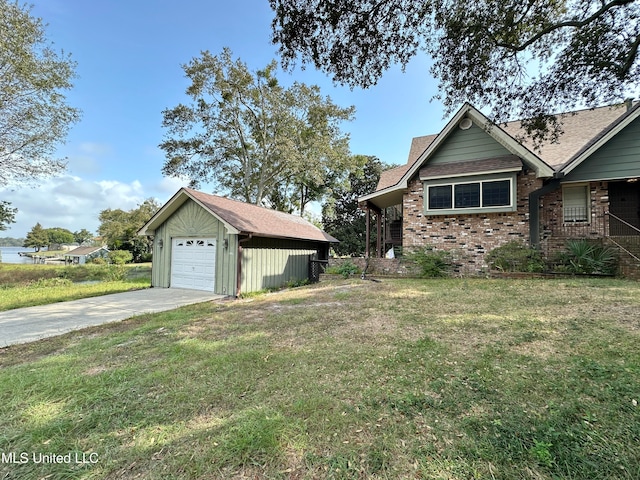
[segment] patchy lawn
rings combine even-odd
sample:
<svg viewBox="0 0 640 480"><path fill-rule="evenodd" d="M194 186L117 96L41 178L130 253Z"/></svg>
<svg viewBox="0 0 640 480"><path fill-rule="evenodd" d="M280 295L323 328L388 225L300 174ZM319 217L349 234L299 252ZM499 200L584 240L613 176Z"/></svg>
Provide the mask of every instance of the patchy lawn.
<svg viewBox="0 0 640 480"><path fill-rule="evenodd" d="M0 311L72 300L128 291L150 287L151 269L150 264L138 265L72 265L68 266L58 265L0 264Z"/></svg>
<svg viewBox="0 0 640 480"><path fill-rule="evenodd" d="M308 478L549 479L640 478L640 348L640 283L596 279L522 280L445 279L435 280L335 281L234 302L201 304L0 350L0 454L0 478ZM42 463L41 453L62 461Z"/></svg>

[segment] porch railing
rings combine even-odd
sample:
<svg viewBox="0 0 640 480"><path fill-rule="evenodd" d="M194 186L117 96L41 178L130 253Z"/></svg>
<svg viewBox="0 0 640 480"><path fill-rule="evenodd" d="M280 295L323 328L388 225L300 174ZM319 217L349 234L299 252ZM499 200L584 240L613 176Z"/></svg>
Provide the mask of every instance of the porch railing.
<svg viewBox="0 0 640 480"><path fill-rule="evenodd" d="M605 212L605 216L609 217L609 235L607 236L608 240L637 261L640 262L640 228L637 227L610 212Z"/></svg>

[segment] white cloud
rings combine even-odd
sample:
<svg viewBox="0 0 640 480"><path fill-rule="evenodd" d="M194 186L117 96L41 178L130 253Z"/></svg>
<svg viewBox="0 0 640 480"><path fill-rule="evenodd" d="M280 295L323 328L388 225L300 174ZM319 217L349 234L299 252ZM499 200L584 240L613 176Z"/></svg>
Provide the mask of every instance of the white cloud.
<svg viewBox="0 0 640 480"><path fill-rule="evenodd" d="M13 207L18 209L15 224L9 225L7 230L0 233L0 236L23 237L37 222L45 228L62 227L74 232L84 228L95 233L99 225L98 215L101 211L110 208L128 210L135 208L154 193L146 193L141 183L137 180L127 183L113 180L97 181L88 181L76 176L66 175L43 181L40 186L32 188L26 187L12 190L6 189L0 191L0 200L10 201ZM168 198L159 198L162 203Z"/></svg>

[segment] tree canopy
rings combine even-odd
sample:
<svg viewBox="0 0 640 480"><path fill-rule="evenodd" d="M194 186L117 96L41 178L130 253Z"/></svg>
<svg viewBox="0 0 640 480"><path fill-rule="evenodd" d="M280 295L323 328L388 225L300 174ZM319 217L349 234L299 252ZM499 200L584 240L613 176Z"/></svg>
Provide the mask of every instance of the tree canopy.
<svg viewBox="0 0 640 480"><path fill-rule="evenodd" d="M322 207L322 218L323 230L341 241L332 247L338 255L363 255L366 247L366 223L365 213L358 206L358 198L375 190L382 172L390 166L384 165L376 156L358 156L358 163L361 167L349 173L349 186L335 189L332 194L325 202Z"/></svg>
<svg viewBox="0 0 640 480"><path fill-rule="evenodd" d="M278 44L285 66L293 66L298 59L304 64L311 64L329 73L336 82L365 88L375 84L392 64L406 65L420 51L426 51L433 59L432 73L439 81L439 97L449 113L466 100L480 107L490 106L494 119L503 121L515 116L529 120L523 125L531 131L543 133L548 126L556 125L554 112L618 101L637 93L640 68L638 49L640 42L640 9L636 0L480 0L473 2L458 0L367 0L356 2L333 0L269 0L275 16L272 23L274 43Z"/></svg>
<svg viewBox="0 0 640 480"><path fill-rule="evenodd" d="M202 183L213 183L233 197L255 204L264 203L279 210L303 212L307 202L318 199L335 179L348 169L351 158L349 154L349 136L341 131L340 124L353 118L354 107L343 108L333 103L329 97L322 97L319 87L295 82L286 89L276 78L277 63L273 61L263 69L253 72L239 59L234 59L229 49L216 56L206 51L182 67L191 83L186 92L193 102L188 105L182 104L163 111L163 125L166 129L165 139L160 146L165 152L166 161L162 170L165 175L188 178L194 188Z"/></svg>
<svg viewBox="0 0 640 480"><path fill-rule="evenodd" d="M15 223L15 214L17 213L17 209L11 207L11 203L6 201L0 201L0 231L6 230L11 223Z"/></svg>
<svg viewBox="0 0 640 480"><path fill-rule="evenodd" d="M30 247L34 248L38 251L49 244L49 237L47 232L39 222L27 233L23 246L26 247Z"/></svg>
<svg viewBox="0 0 640 480"><path fill-rule="evenodd" d="M53 158L57 145L66 138L70 125L79 120L79 110L67 105L64 92L70 89L75 75L75 63L68 54L56 52L46 38L42 19L31 16L30 9L10 0L0 0L0 186L30 182L35 179L59 173L67 166L63 160Z"/></svg>
<svg viewBox="0 0 640 480"><path fill-rule="evenodd" d="M100 212L99 219L101 223L98 229L98 234L102 237L102 241L107 244L109 250L126 250L131 252L134 261L138 262L144 260L151 252L151 244L148 239L137 234L138 231L161 207L155 199L150 198L141 203L137 208L126 211L119 209L106 209Z"/></svg>
<svg viewBox="0 0 640 480"><path fill-rule="evenodd" d="M73 232L74 240L80 245L87 243L92 240L94 236L92 233L85 229L81 229L81 230Z"/></svg>
<svg viewBox="0 0 640 480"><path fill-rule="evenodd" d="M52 227L54 228L44 229L48 237L48 245L50 249L52 245L62 245L74 243L75 239L73 233L67 229L59 227Z"/></svg>

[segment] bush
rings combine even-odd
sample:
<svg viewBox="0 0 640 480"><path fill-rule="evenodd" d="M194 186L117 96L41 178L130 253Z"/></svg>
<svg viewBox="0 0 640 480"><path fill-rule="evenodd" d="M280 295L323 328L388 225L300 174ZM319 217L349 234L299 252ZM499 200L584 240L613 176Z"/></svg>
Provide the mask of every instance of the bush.
<svg viewBox="0 0 640 480"><path fill-rule="evenodd" d="M436 250L431 246L427 246L420 249L413 250L406 255L408 260L417 264L421 271L420 275L425 278L444 277L449 276L452 269L452 260L450 252L443 250Z"/></svg>
<svg viewBox="0 0 640 480"><path fill-rule="evenodd" d="M492 250L486 257L487 262L492 269L499 270L505 272L543 272L545 269L545 263L540 252L533 248L529 247L518 241L514 240Z"/></svg>
<svg viewBox="0 0 640 480"><path fill-rule="evenodd" d="M359 269L352 261L348 260L339 265L340 266L335 267L335 273L342 275L345 279L352 275L357 274L361 271Z"/></svg>
<svg viewBox="0 0 640 480"><path fill-rule="evenodd" d="M618 260L618 256L617 252L614 248L597 244L591 243L584 239L567 241L566 250L560 254L558 260L560 264L556 267L559 271L576 274L595 274L612 275L616 273Z"/></svg>
<svg viewBox="0 0 640 480"><path fill-rule="evenodd" d="M108 257L110 262L117 265L123 265L132 261L133 257L132 253L127 250L113 250L108 253Z"/></svg>

